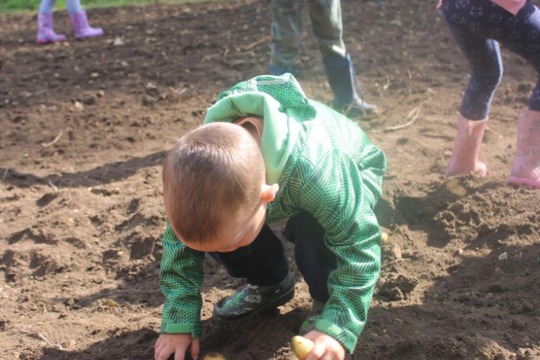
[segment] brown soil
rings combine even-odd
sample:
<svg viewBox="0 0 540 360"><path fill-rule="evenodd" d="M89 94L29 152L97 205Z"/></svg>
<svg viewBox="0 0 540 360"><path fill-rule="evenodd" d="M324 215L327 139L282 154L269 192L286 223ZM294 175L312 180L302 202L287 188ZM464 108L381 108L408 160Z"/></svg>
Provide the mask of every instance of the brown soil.
<svg viewBox="0 0 540 360"><path fill-rule="evenodd" d="M105 28L104 38L73 42L65 11L57 12L56 30L69 33L70 42L45 47L34 44L36 15L0 16L1 71L0 79L0 359L151 359L159 328L162 299L157 282L161 252L160 237L165 221L162 207L160 169L164 154L182 133L200 124L217 93L238 81L265 72L268 56L269 14L267 1L241 1L89 10L91 23ZM401 1L343 1L346 41L369 99L384 109L381 117L362 124L374 142L386 150L389 160L384 196L377 209L381 224L391 236L384 246L383 270L369 317L353 358L358 359L540 359L540 192L506 183L515 145L515 114L527 101L536 74L524 61L503 50L506 73L494 102L482 155L491 172L485 179L463 178L444 183L442 175L452 147L456 114L467 77L467 66L435 9L433 1L417 0ZM204 354L219 352L231 360L293 359L288 342L308 311L309 297L299 274L296 298L274 314L225 325L210 318L213 304L240 284L209 259L204 287ZM306 30L299 66L299 79L309 97L326 102L332 98L306 15Z"/></svg>

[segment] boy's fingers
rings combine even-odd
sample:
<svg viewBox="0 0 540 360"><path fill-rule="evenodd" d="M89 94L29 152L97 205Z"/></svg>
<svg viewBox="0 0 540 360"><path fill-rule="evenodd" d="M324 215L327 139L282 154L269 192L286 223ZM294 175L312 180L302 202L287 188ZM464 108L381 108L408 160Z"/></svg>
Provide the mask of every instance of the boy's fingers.
<svg viewBox="0 0 540 360"><path fill-rule="evenodd" d="M200 349L199 340L194 338L191 344L191 355L193 359L197 359L199 355L200 351Z"/></svg>
<svg viewBox="0 0 540 360"><path fill-rule="evenodd" d="M157 358L156 356L155 360L167 360L169 357L174 351L174 349L166 345L165 346L161 348L159 352ZM183 360L183 356L182 358L179 360ZM175 360L177 360L176 358L175 356Z"/></svg>
<svg viewBox="0 0 540 360"><path fill-rule="evenodd" d="M310 352L305 360L320 360L324 354L326 349L325 349L324 345L316 344Z"/></svg>
<svg viewBox="0 0 540 360"><path fill-rule="evenodd" d="M158 360L160 355L163 350L163 349L166 345L166 343L162 341L160 342L156 342L154 352L154 359Z"/></svg>
<svg viewBox="0 0 540 360"><path fill-rule="evenodd" d="M158 338L154 346L155 351L157 351L157 350L161 345L163 341L162 337L161 336L159 337Z"/></svg>
<svg viewBox="0 0 540 360"><path fill-rule="evenodd" d="M179 351L178 348L175 353L174 360L184 360L185 358L185 351L188 349L183 349ZM167 360L167 357L166 359L163 360Z"/></svg>

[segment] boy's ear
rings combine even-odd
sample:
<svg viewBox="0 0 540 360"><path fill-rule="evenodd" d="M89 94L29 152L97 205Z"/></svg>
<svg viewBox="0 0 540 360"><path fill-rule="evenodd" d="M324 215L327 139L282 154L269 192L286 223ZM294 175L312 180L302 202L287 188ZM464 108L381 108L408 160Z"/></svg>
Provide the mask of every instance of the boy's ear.
<svg viewBox="0 0 540 360"><path fill-rule="evenodd" d="M275 184L269 185L265 183L262 188L261 193L261 200L267 203L269 203L273 201L274 200L279 189L279 185Z"/></svg>

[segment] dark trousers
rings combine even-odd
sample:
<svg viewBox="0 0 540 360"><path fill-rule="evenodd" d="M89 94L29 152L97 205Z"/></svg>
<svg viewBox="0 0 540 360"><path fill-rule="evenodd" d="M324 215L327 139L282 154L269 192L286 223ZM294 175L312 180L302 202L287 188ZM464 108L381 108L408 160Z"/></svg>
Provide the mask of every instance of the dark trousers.
<svg viewBox="0 0 540 360"><path fill-rule="evenodd" d="M327 285L327 280L330 272L336 268L336 257L324 244L324 230L310 214L304 213L288 220L283 234L286 239L294 243L294 252L296 264L309 287L310 294L313 299L323 302L327 301L329 297ZM246 278L248 283L255 285L274 285L283 280L289 271L289 266L285 257L283 246L278 238L266 224L253 243L229 253L211 253L212 257L222 264L231 276L236 277Z"/></svg>
<svg viewBox="0 0 540 360"><path fill-rule="evenodd" d="M479 120L484 119L488 116L493 96L502 76L503 71L499 43L528 61L539 74L537 81L529 100L529 110L540 110L540 11L529 0L516 16L488 0L446 0L441 9L445 20L457 44L466 57L471 67L471 75L462 100L461 113L465 118L472 120Z"/></svg>

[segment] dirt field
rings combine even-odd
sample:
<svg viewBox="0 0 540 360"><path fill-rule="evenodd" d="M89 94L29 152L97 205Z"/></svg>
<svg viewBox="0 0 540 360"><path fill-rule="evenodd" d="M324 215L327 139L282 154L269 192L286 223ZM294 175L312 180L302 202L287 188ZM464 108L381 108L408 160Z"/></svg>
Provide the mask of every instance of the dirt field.
<svg viewBox="0 0 540 360"><path fill-rule="evenodd" d="M161 253L160 236L165 224L161 195L161 163L165 153L181 134L199 124L218 93L236 82L265 72L269 53L269 17L267 1L235 1L190 5L168 5L88 11L91 23L105 28L104 38L74 42L64 10L56 15L56 30L69 34L70 42L47 46L35 45L35 15L0 16L0 305L0 359L151 359L159 328L162 299L157 282ZM482 154L491 171L486 179L462 178L446 182L441 179L453 144L456 113L467 78L467 67L431 1L419 0L389 0L343 1L346 41L369 99L383 108L382 116L361 124L373 141L385 149L389 159L383 198L377 209L381 225L391 236L384 246L383 270L369 317L353 358L370 360L477 359L540 359L540 192L507 184L515 143L515 116L529 96L536 75L526 63L503 49L505 75L494 102ZM299 273L296 298L276 313L223 326L211 318L213 304L240 284L209 259L204 289L204 354L220 352L229 360L294 359L288 343L308 311L309 298ZM305 38L297 75L307 95L327 103L332 98L306 15Z"/></svg>

